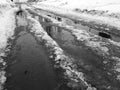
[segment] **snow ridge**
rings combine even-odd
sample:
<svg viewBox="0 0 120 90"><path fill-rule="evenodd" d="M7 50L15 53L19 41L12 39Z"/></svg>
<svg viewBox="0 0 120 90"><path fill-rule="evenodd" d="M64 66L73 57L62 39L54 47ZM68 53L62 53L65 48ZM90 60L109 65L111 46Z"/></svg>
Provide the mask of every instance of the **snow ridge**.
<svg viewBox="0 0 120 90"><path fill-rule="evenodd" d="M15 8L11 8L7 6L3 8L5 8L6 9L1 8L0 11L1 11L0 20L0 64L2 68L0 68L0 90L3 90L4 87L3 86L6 80L5 74L7 73L4 71L4 70L6 66L6 63L2 57L6 57L7 56L7 52L11 51L10 50L9 47L10 49L10 43L8 43L8 39L10 38L13 39L14 37L13 38L14 34L14 30L16 26L15 19L15 12L19 9Z"/></svg>

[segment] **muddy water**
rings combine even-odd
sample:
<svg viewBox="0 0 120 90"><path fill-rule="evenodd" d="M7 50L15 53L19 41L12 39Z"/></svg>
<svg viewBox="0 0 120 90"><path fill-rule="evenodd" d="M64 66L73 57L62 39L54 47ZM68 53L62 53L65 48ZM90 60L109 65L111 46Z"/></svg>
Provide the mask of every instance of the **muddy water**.
<svg viewBox="0 0 120 90"><path fill-rule="evenodd" d="M23 31L19 34L20 36L16 41L14 48L12 51L12 54L10 58L9 59L9 64L7 69L8 77L6 84L6 88L9 90L55 90L55 89L57 86L57 78L52 66L52 65L45 50L43 46L39 44L39 46L33 36L29 34L24 31ZM16 29L18 30L22 30L24 28L20 27Z"/></svg>

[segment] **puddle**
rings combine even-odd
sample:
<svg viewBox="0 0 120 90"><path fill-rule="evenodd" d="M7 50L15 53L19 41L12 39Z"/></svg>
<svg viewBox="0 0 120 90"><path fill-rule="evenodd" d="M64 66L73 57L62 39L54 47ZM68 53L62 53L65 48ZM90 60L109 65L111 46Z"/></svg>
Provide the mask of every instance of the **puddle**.
<svg viewBox="0 0 120 90"><path fill-rule="evenodd" d="M55 89L57 86L57 78L56 74L53 69L53 66L49 59L47 54L43 46L39 44L39 46L33 36L27 33L25 35L25 32L21 32L20 34L21 36L17 39L14 47L12 53L11 57L9 58L9 62L10 61L7 69L6 69L8 74L8 78L6 84L6 86L7 90L55 90ZM22 28L18 27L17 30L21 30Z"/></svg>

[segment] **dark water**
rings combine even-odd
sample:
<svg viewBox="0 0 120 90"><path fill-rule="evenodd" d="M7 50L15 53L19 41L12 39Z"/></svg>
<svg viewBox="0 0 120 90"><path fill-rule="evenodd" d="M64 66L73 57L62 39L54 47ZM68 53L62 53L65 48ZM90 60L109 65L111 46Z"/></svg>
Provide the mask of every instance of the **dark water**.
<svg viewBox="0 0 120 90"><path fill-rule="evenodd" d="M52 65L45 50L44 51L44 47L41 45L40 44L38 45L35 39L29 34L23 31L18 35L22 35L16 40L16 42L15 46L13 50L12 56L11 56L9 61L12 61L9 64L8 69L7 67L7 72L9 76L6 84L6 88L9 90L55 90L55 89L57 86L57 82L56 78L57 78L52 66ZM17 28L17 30L21 30L23 28Z"/></svg>

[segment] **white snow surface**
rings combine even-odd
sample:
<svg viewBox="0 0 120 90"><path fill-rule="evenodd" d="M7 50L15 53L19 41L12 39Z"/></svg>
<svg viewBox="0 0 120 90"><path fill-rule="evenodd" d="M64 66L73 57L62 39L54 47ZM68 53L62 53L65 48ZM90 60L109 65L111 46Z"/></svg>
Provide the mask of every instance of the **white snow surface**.
<svg viewBox="0 0 120 90"><path fill-rule="evenodd" d="M14 30L16 26L15 21L15 11L19 10L17 9L19 8L11 8L10 6L11 2L10 4L6 3L7 4L3 3L0 3L0 7L1 5L0 10L0 64L4 66L6 65L6 63L2 58L2 56L6 56L5 51L6 51L10 50L7 48L8 42L8 40L10 37L11 39L14 34ZM3 86L6 80L5 73L5 71L3 70L1 71L0 72L0 90L3 90Z"/></svg>
<svg viewBox="0 0 120 90"><path fill-rule="evenodd" d="M7 8L5 9L6 8L0 10L1 11L0 16L0 49L4 49L7 45L7 42L8 38L12 37L13 36L15 27L16 27L15 22L15 14L14 16L15 13L14 12L19 9L15 8Z"/></svg>
<svg viewBox="0 0 120 90"><path fill-rule="evenodd" d="M8 4L10 1L11 0L0 0L0 4Z"/></svg>
<svg viewBox="0 0 120 90"><path fill-rule="evenodd" d="M12 0L15 2L27 2L29 0Z"/></svg>
<svg viewBox="0 0 120 90"><path fill-rule="evenodd" d="M75 9L76 8L81 9L96 10L101 10L106 11L107 10L111 12L120 12L120 8L119 10L120 6L120 0L46 0L48 1L39 2L41 3L49 5L58 6L71 9Z"/></svg>

